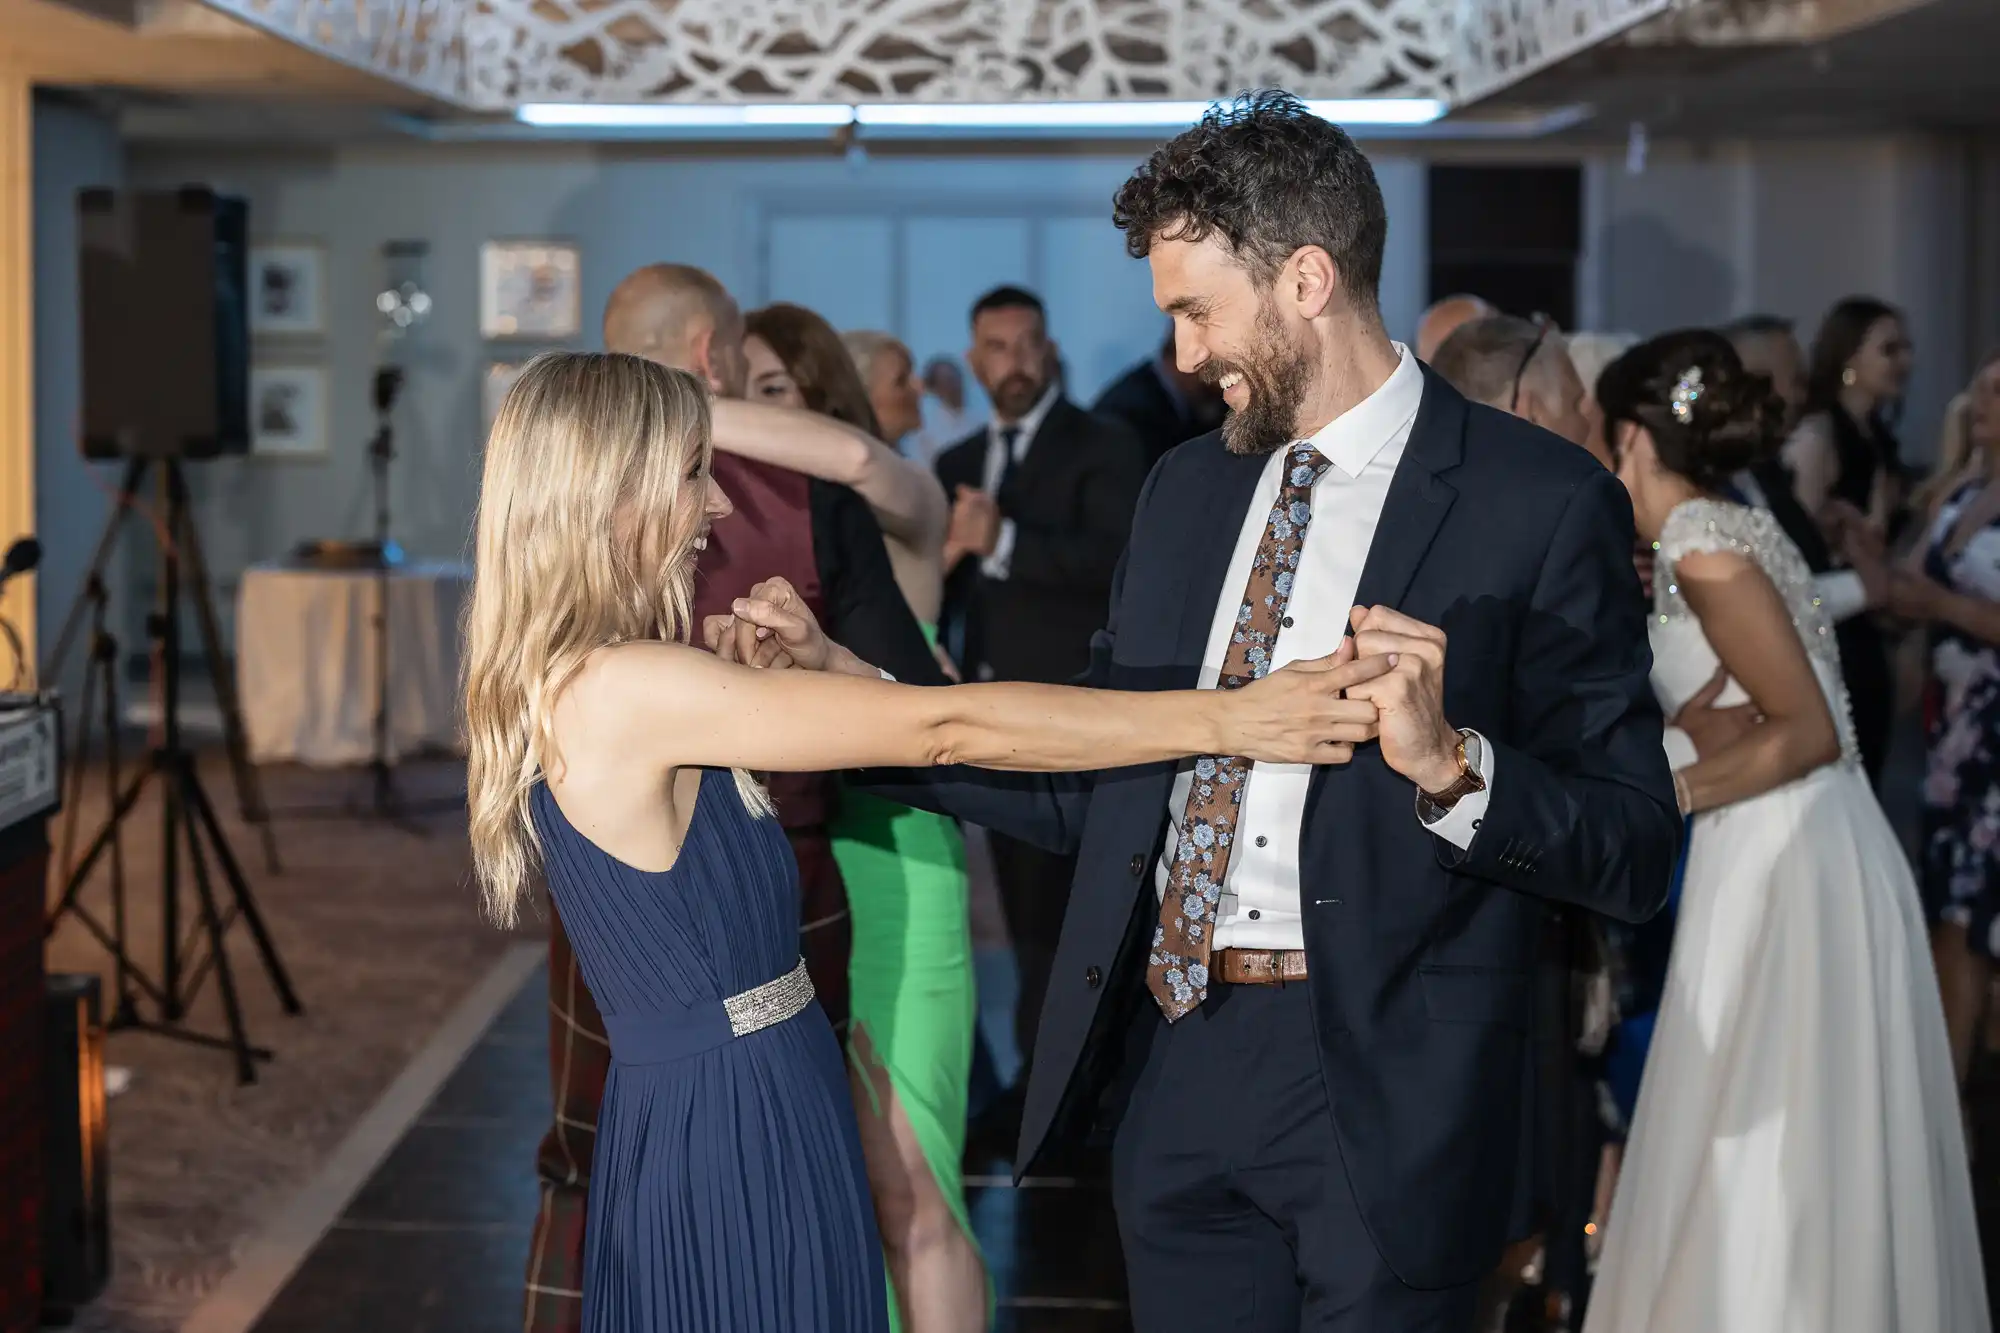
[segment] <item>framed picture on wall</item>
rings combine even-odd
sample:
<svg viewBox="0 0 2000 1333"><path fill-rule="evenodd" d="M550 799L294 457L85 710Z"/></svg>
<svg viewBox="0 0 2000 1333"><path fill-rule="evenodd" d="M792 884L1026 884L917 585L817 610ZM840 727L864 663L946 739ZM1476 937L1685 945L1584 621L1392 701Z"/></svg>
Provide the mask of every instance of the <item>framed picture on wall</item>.
<svg viewBox="0 0 2000 1333"><path fill-rule="evenodd" d="M250 329L254 334L286 336L320 335L325 332L324 293L325 289L324 248L313 242L271 242L250 247L248 268Z"/></svg>
<svg viewBox="0 0 2000 1333"><path fill-rule="evenodd" d="M526 365L526 361L494 361L488 364L482 384L483 425L485 433L490 433L494 421L507 393Z"/></svg>
<svg viewBox="0 0 2000 1333"><path fill-rule="evenodd" d="M326 454L328 399L326 371L321 367L293 366L257 366L249 374L252 451L254 456L274 458L320 458Z"/></svg>
<svg viewBox="0 0 2000 1333"><path fill-rule="evenodd" d="M558 341L576 337L581 329L580 255L576 244L561 241L499 240L484 243L481 250L480 312L483 338Z"/></svg>

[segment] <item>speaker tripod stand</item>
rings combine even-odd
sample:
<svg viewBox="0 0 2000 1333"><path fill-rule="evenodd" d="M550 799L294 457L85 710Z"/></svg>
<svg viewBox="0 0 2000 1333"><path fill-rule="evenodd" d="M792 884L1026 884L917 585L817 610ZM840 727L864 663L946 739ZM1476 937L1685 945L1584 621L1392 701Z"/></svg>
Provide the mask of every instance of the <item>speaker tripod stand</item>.
<svg viewBox="0 0 2000 1333"><path fill-rule="evenodd" d="M111 1024L233 1053L240 1083L255 1082L255 1061L271 1059L271 1050L251 1044L226 943L229 930L240 919L249 930L260 960L285 1014L303 1012L247 881L199 777L195 754L184 745L181 726L180 608L184 554L196 578L193 590L226 719L234 712L234 696L223 671L198 543L188 505L188 487L178 461L159 460L166 515L162 536L159 606L147 625L158 652L162 716L158 736L132 780L119 791L115 673L116 643L103 629L104 603L101 565L120 517L130 507L149 461L129 463L125 487L77 608L87 600L96 608L89 676L106 672L102 698L115 800L103 826L69 871L63 893L47 924L51 933L64 916L74 914L115 957L119 991ZM148 786L157 780L161 801L161 965L157 981L136 966L125 939L125 890L120 833ZM100 857L112 856L112 930L106 931L79 903L79 897ZM211 971L215 975L228 1031L221 1036L194 1030L185 1023L189 1008ZM180 855L184 851L190 868L199 916L182 937ZM153 1002L159 1017L143 1018L132 989L135 985ZM60 662L79 618L74 611L53 659ZM245 757L237 778L251 780L241 791L257 791ZM211 868L211 856L228 893L226 906ZM207 945L198 962L193 956L198 941Z"/></svg>

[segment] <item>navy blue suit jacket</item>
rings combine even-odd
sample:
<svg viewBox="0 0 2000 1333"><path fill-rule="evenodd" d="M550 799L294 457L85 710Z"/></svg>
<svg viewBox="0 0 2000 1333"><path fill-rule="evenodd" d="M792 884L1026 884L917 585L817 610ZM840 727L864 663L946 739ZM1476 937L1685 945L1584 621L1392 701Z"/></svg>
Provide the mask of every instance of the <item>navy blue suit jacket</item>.
<svg viewBox="0 0 2000 1333"><path fill-rule="evenodd" d="M1643 601L1632 562L1634 525L1625 489L1585 451L1510 416L1471 404L1427 370L1423 399L1361 576L1357 604L1385 603L1446 631L1445 709L1452 724L1479 730L1495 749L1495 781L1483 823L1464 852L1429 833L1413 812L1414 789L1371 748L1315 774L1301 834L1302 909L1318 1045L1344 1171L1382 1256L1403 1281L1420 1288L1459 1284L1485 1275L1525 1211L1534 1076L1529 1038L1541 899L1572 903L1630 921L1652 916L1667 896L1681 827L1652 691ZM954 769L869 775L870 789L1081 857L1035 1049L1017 1166L1025 1171L1052 1131L1118 1110L1118 1076L1145 1004L1144 962L1157 909L1153 883L1175 766L1158 764L1070 777ZM1266 459L1231 455L1213 434L1169 452L1148 478L1086 684L1145 690L1193 688L1234 546ZM1227 1127L1190 1125L1192 1134L1225 1134Z"/></svg>

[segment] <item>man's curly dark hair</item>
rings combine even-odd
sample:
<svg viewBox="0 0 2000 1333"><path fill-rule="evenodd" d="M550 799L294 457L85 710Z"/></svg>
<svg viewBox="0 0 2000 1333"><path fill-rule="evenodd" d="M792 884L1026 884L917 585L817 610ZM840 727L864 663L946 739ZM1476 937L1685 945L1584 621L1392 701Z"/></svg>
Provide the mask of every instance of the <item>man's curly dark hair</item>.
<svg viewBox="0 0 2000 1333"><path fill-rule="evenodd" d="M1197 241L1218 234L1252 273L1267 281L1303 246L1318 245L1333 258L1350 301L1357 309L1376 311L1387 224L1384 202L1370 163L1343 129L1311 113L1300 99L1283 91L1258 91L1211 108L1198 124L1157 149L1118 191L1114 200L1114 223L1125 232L1128 253L1143 259L1157 239Z"/></svg>

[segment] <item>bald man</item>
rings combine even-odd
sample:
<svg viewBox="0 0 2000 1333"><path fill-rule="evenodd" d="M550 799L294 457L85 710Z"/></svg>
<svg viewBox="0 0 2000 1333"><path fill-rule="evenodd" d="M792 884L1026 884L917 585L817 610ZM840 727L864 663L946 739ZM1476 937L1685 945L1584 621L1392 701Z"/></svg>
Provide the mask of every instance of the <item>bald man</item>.
<svg viewBox="0 0 2000 1333"><path fill-rule="evenodd" d="M1428 365L1440 347L1458 328L1470 322L1496 313L1491 305L1479 297L1467 294L1456 294L1437 301L1424 311L1419 320L1415 343L1415 355Z"/></svg>
<svg viewBox="0 0 2000 1333"><path fill-rule="evenodd" d="M881 531L868 505L848 488L717 451L711 469L736 511L715 525L697 569L694 619L721 612L763 578L783 575L805 596L831 636L908 683L945 683L927 641L895 582ZM531 1333L577 1333L581 1324L581 1268L590 1163L609 1054L601 1016L579 974L559 917L552 917L550 935L551 1068L556 1118L538 1153L541 1201L527 1275L525 1328ZM747 380L742 312L721 283L700 269L660 263L638 270L619 284L608 301L604 321L605 347L697 375L719 396L741 397ZM800 868L801 951L827 1017L840 1029L847 1018L849 931L847 900L825 827L838 799L830 775L771 774L766 778Z"/></svg>
<svg viewBox="0 0 2000 1333"><path fill-rule="evenodd" d="M1586 390L1558 331L1545 325L1508 315L1490 315L1462 324L1435 351L1429 363L1436 372L1468 398L1525 419L1579 446L1589 447L1590 425L1584 409ZM1611 467L1609 458L1599 459Z"/></svg>

